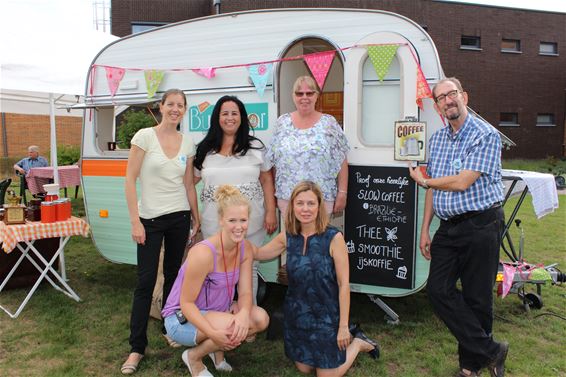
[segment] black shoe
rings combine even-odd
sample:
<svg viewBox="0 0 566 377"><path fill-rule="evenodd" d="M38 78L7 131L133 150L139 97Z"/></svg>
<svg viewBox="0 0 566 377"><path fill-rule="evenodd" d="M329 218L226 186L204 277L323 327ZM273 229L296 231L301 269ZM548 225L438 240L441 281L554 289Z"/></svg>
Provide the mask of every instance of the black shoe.
<svg viewBox="0 0 566 377"><path fill-rule="evenodd" d="M354 336L354 337L359 339L367 343L368 343L374 347L373 349L367 352L373 359L378 359L380 356L380 351L379 346L377 342L367 337L362 330L358 328L358 330Z"/></svg>
<svg viewBox="0 0 566 377"><path fill-rule="evenodd" d="M490 373L491 377L504 377L505 371L505 362L508 352L509 348L509 344L507 342L503 342L499 344L499 350L494 359L488 364L487 368Z"/></svg>
<svg viewBox="0 0 566 377"><path fill-rule="evenodd" d="M349 325L349 331L353 338L354 337L355 337L358 332L361 331L359 324L355 323Z"/></svg>

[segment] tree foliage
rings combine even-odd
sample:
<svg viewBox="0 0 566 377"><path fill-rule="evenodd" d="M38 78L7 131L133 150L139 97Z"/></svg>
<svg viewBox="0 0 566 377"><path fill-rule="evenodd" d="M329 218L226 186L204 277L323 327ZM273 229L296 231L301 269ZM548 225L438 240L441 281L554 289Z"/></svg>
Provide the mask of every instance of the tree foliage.
<svg viewBox="0 0 566 377"><path fill-rule="evenodd" d="M124 116L121 122L118 126L118 135L117 140L119 148L128 149L131 147L131 140L137 131L143 128L151 127L155 125L155 121L151 115L146 112L142 110L138 111L132 110L128 110Z"/></svg>

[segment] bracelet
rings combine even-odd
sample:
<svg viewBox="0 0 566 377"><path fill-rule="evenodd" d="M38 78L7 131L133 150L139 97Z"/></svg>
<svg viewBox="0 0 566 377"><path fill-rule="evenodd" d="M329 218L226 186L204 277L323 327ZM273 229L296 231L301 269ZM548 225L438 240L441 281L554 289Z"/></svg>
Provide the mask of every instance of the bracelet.
<svg viewBox="0 0 566 377"><path fill-rule="evenodd" d="M341 193L347 193L347 191L345 190L340 190L339 188L338 192Z"/></svg>
<svg viewBox="0 0 566 377"><path fill-rule="evenodd" d="M429 187L427 183L427 179L422 179L421 182L422 187L426 189L430 188Z"/></svg>

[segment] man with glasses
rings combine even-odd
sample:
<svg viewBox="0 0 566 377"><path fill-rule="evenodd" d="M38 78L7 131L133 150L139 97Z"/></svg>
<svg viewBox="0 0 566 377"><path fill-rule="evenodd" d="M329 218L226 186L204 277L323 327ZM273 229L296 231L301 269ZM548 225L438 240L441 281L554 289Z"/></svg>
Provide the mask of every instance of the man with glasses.
<svg viewBox="0 0 566 377"><path fill-rule="evenodd" d="M481 369L487 368L492 377L504 377L504 365L509 346L506 342L498 343L492 338L493 308L493 287L497 273L502 230L504 225L504 215L501 206L504 196L501 180L501 141L498 131L488 124L470 114L467 109L468 96L457 78L447 78L439 81L433 89L436 111L448 121L448 126L437 131L431 136L427 172L429 178L424 176L418 168L409 167L411 176L420 186L426 188L425 205L420 241L420 250L425 258L431 260L427 291L434 310L457 339L460 369L456 377L478 376ZM441 223L431 242L430 224L434 215L440 217ZM461 291L455 286L459 279L461 284Z"/></svg>

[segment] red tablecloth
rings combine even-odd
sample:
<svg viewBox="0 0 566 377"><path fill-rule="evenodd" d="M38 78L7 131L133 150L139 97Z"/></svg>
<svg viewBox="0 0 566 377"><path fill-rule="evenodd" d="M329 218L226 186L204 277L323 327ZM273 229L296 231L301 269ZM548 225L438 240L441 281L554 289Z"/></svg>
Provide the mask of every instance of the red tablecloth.
<svg viewBox="0 0 566 377"><path fill-rule="evenodd" d="M4 252L9 253L15 248L18 242L35 240L37 239L80 235L87 237L89 233L89 225L82 219L75 217L71 217L70 219L52 223L28 222L24 224L12 225L7 225L0 220L0 240Z"/></svg>
<svg viewBox="0 0 566 377"><path fill-rule="evenodd" d="M49 179L53 179L53 167L42 167L40 168L31 168L26 176L26 180L29 191L33 194L44 193L43 185L49 183ZM80 186L80 167L77 165L69 165L67 166L58 166L59 182L60 188Z"/></svg>

